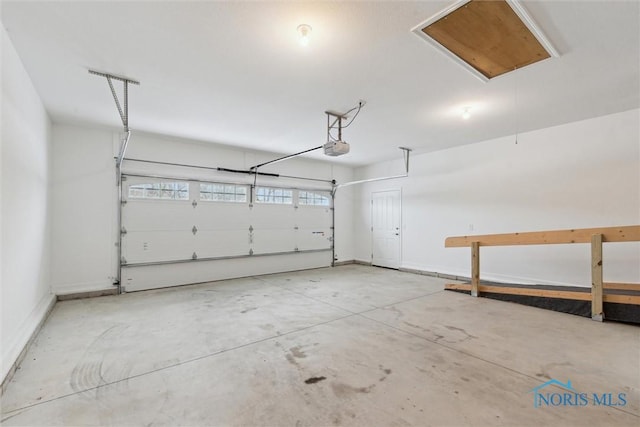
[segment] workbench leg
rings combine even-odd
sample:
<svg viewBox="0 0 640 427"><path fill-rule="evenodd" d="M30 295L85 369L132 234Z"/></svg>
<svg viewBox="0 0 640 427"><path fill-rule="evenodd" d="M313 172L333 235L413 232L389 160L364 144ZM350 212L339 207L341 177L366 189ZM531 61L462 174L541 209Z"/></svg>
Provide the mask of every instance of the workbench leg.
<svg viewBox="0 0 640 427"><path fill-rule="evenodd" d="M603 303L603 265L602 234L593 234L591 240L591 267L592 283L591 296L592 300L591 311L593 320L602 322L604 318Z"/></svg>
<svg viewBox="0 0 640 427"><path fill-rule="evenodd" d="M472 255L471 260L472 264L471 291L471 295L475 297L479 295L480 269L480 263L479 242L471 242L471 253Z"/></svg>

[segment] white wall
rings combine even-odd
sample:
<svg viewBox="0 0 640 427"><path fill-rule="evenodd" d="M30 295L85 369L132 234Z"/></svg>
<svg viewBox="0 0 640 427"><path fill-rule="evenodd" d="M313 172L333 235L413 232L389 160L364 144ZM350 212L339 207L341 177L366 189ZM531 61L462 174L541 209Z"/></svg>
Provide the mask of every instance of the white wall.
<svg viewBox="0 0 640 427"><path fill-rule="evenodd" d="M356 259L370 261L371 246L369 201L372 191L395 188L402 188L403 215L402 267L465 276L470 276L470 250L465 248L444 248L444 239L449 236L640 224L640 109L521 134L516 145L512 136L412 157L410 178L365 185L358 189L356 214ZM589 245L555 245L526 247L484 248L481 252L481 277L498 281L590 286L590 264ZM633 243L605 244L604 276L607 281L640 281L640 245ZM402 173L403 166L400 160L357 169L357 179Z"/></svg>
<svg viewBox="0 0 640 427"><path fill-rule="evenodd" d="M56 248L53 254L52 281L54 292L60 294L112 288L117 266L117 251L115 245L117 236L116 217L117 213L114 157L118 150L118 130L86 128L68 125L54 125L53 136L53 240ZM187 140L133 131L126 158L245 170L251 166L280 156L275 154L247 151L210 143ZM265 167L262 171L345 182L353 178L353 169L327 163L298 158ZM341 191L336 199L336 254L339 260L354 260L352 201L350 191ZM212 173L204 170L144 164L125 160L123 169L130 172L161 174L177 177L210 177ZM321 187L322 183L291 180L299 185ZM236 181L240 176L217 173ZM259 183L267 178L259 178Z"/></svg>
<svg viewBox="0 0 640 427"><path fill-rule="evenodd" d="M0 26L2 31L2 96L1 167L1 248L0 252L1 360L0 379L4 379L32 334L43 319L54 300L50 290L49 276L50 266L50 225L49 220L51 136L51 124L43 105L4 28Z"/></svg>
<svg viewBox="0 0 640 427"><path fill-rule="evenodd" d="M112 265L115 265L116 211L117 191L113 155L113 135L110 131L53 124L53 168L52 239L53 245L51 277L54 293L62 294L113 288L116 273Z"/></svg>

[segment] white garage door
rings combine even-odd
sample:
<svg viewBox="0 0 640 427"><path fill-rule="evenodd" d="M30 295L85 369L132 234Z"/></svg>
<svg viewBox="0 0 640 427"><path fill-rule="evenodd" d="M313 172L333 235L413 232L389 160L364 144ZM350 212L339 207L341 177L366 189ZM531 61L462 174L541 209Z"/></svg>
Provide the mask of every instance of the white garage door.
<svg viewBox="0 0 640 427"><path fill-rule="evenodd" d="M333 232L332 198L328 191L299 189L270 186L257 186L253 189L249 184L214 182L128 175L123 184L122 233L122 284L125 291L132 291L251 275L318 267L330 265L332 260Z"/></svg>

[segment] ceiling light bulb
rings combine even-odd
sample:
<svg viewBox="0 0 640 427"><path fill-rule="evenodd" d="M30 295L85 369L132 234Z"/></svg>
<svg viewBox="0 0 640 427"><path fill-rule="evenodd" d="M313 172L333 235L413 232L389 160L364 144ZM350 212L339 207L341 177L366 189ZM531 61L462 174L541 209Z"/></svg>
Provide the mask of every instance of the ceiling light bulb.
<svg viewBox="0 0 640 427"><path fill-rule="evenodd" d="M310 34L312 30L311 26L310 26L306 24L302 24L297 27L297 31L300 37L299 42L301 46L306 46L309 44L309 40Z"/></svg>
<svg viewBox="0 0 640 427"><path fill-rule="evenodd" d="M462 117L464 120L468 120L471 116L470 112L470 108L468 107L463 109Z"/></svg>

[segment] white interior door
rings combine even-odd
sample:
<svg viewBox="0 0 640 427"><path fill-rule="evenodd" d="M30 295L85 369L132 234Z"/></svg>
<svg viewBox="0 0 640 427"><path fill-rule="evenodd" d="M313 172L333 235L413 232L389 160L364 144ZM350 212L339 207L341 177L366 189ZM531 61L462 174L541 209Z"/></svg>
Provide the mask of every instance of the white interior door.
<svg viewBox="0 0 640 427"><path fill-rule="evenodd" d="M373 192L371 204L372 208L372 265L398 269L401 261L401 195L400 190L391 190L389 191Z"/></svg>

